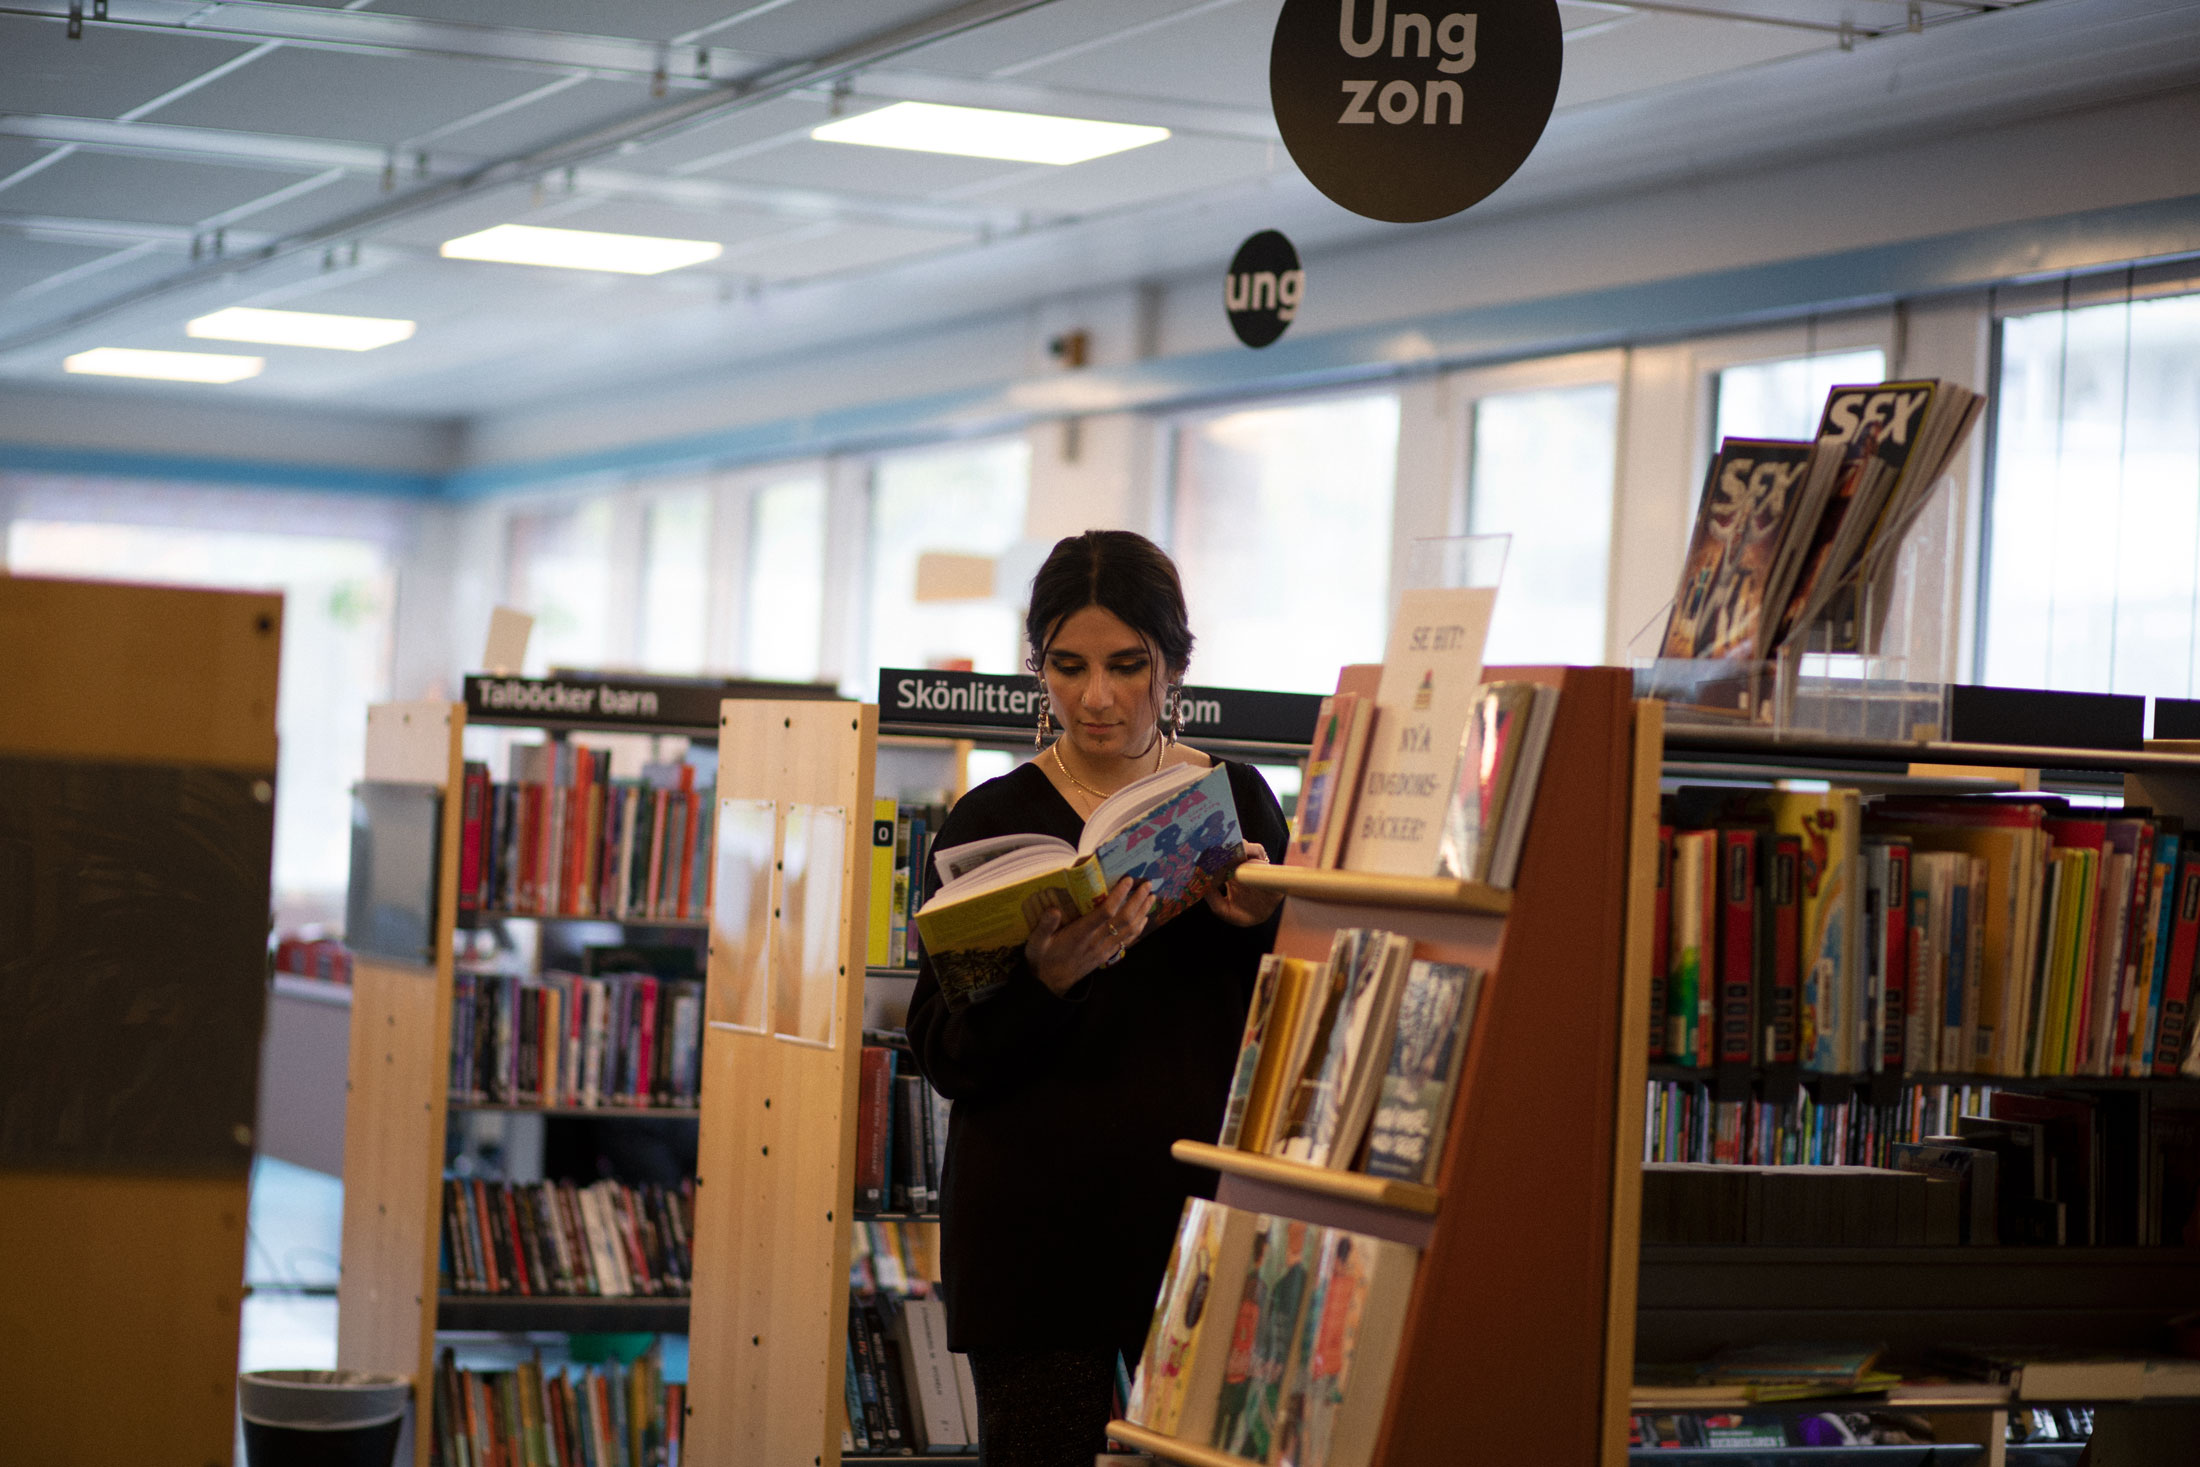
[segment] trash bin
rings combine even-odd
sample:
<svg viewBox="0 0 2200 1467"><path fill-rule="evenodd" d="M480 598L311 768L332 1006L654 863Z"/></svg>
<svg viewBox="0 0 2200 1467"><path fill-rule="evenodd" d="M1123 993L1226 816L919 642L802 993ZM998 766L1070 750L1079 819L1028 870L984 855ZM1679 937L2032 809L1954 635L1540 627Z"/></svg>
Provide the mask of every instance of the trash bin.
<svg viewBox="0 0 2200 1467"><path fill-rule="evenodd" d="M391 1467L412 1390L407 1376L356 1371L276 1370L243 1373L239 1379L239 1402L249 1467Z"/></svg>

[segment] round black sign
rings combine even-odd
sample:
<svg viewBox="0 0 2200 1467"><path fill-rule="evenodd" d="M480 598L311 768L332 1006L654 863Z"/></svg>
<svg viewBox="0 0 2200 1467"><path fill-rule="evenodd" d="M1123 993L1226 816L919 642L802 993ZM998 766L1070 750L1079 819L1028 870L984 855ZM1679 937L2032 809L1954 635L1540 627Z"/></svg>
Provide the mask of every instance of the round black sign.
<svg viewBox="0 0 2200 1467"><path fill-rule="evenodd" d="M1268 229L1248 237L1234 254L1225 283L1225 306L1233 329L1239 340L1249 347L1262 348L1277 340L1294 318L1303 297L1304 272L1292 243L1282 233Z"/></svg>
<svg viewBox="0 0 2200 1467"><path fill-rule="evenodd" d="M1421 222L1451 215L1489 196L1524 163L1544 130L1557 94L1562 66L1562 27L1554 0L1284 0L1271 44L1271 104L1283 141L1298 167L1326 197L1357 214L1390 222Z"/></svg>

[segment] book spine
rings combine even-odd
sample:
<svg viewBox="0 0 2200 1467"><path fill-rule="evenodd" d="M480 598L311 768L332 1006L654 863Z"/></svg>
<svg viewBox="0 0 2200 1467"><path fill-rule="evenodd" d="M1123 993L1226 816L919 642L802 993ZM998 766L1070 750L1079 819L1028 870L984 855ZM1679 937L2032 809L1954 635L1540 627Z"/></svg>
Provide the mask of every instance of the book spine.
<svg viewBox="0 0 2200 1467"><path fill-rule="evenodd" d="M1721 925L1719 935L1719 1019L1716 1043L1717 1064L1746 1070L1753 1057L1752 1033L1754 1026L1754 964L1756 948L1757 832L1749 829L1729 829L1720 831Z"/></svg>
<svg viewBox="0 0 2200 1467"><path fill-rule="evenodd" d="M1671 961L1670 953L1672 890L1671 876L1673 830L1669 824L1658 827L1655 865L1651 970L1649 1060L1654 1063L1665 1060L1669 1054L1668 984Z"/></svg>
<svg viewBox="0 0 2200 1467"><path fill-rule="evenodd" d="M1905 843L1891 843L1887 849L1887 876L1883 901L1885 998L1880 1069L1900 1075L1908 1070L1908 1028L1910 967L1909 932L1911 848Z"/></svg>
<svg viewBox="0 0 2200 1467"><path fill-rule="evenodd" d="M1802 844L1798 836L1782 834L1774 836L1771 891L1773 940L1770 982L1772 988L1770 1062L1779 1065L1795 1065L1799 1058L1799 1006L1802 933Z"/></svg>
<svg viewBox="0 0 2200 1467"><path fill-rule="evenodd" d="M485 837L485 818L489 795L486 766L469 762L463 768L462 825L459 854L458 904L461 910L478 910L481 905L481 886Z"/></svg>
<svg viewBox="0 0 2200 1467"><path fill-rule="evenodd" d="M2180 853L2178 864L2177 897L2152 1073L2158 1077L2174 1077L2182 1059L2196 952L2200 947L2200 852L2188 848Z"/></svg>

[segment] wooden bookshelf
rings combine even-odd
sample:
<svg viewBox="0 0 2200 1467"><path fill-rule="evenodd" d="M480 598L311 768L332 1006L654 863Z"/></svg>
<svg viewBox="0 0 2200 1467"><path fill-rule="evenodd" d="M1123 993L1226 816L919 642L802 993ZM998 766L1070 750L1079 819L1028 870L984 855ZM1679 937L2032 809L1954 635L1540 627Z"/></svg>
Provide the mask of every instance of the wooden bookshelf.
<svg viewBox="0 0 2200 1467"><path fill-rule="evenodd" d="M1412 938L1416 955L1488 970L1433 1188L1392 1191L1376 1179L1187 1144L1176 1154L1221 1170L1220 1201L1418 1243L1423 1251L1373 1461L1380 1467L1456 1462L1462 1421L1533 1421L1538 1463L1591 1463L1604 1459L1614 1394L1607 1390L1616 1249L1634 1247L1633 1222L1616 1204L1641 1127L1624 1127L1622 966L1631 862L1628 838L1637 764L1629 674L1614 668L1505 670L1560 687L1561 695L1515 889L1510 894L1468 884L1250 866L1246 880L1288 893L1275 950L1318 962L1341 926L1377 926ZM1107 1429L1117 1441L1193 1467L1245 1467L1232 1456L1117 1421ZM1625 1410L1616 1417L1623 1461Z"/></svg>

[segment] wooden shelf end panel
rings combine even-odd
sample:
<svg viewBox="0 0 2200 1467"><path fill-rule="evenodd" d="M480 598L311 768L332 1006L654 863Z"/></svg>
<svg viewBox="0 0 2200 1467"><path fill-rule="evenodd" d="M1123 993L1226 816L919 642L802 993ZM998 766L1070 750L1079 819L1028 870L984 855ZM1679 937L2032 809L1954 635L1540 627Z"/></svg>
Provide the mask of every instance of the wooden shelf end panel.
<svg viewBox="0 0 2200 1467"><path fill-rule="evenodd" d="M1122 1420L1109 1421L1106 1432L1111 1439L1162 1459L1184 1464L1188 1467L1259 1467L1247 1459L1206 1446L1180 1440Z"/></svg>
<svg viewBox="0 0 2200 1467"><path fill-rule="evenodd" d="M1449 878L1400 876L1257 863L1239 868L1238 876L1246 885L1308 900L1334 904L1402 908L1411 910L1504 916L1511 908L1512 893L1483 883Z"/></svg>
<svg viewBox="0 0 2200 1467"><path fill-rule="evenodd" d="M1423 1215L1434 1215L1441 1196L1433 1187L1324 1167L1185 1139L1173 1144L1171 1153L1178 1161L1279 1186L1348 1200L1356 1203Z"/></svg>

